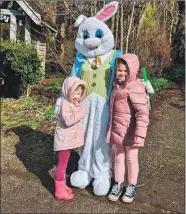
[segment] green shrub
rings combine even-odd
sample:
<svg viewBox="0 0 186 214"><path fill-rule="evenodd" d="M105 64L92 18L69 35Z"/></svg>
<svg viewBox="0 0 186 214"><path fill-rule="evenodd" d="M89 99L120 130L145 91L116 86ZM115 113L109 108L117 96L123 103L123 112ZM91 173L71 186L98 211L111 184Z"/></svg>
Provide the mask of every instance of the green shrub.
<svg viewBox="0 0 186 214"><path fill-rule="evenodd" d="M167 79L163 78L151 78L149 79L153 87L155 92L157 92L164 89L165 88L166 88L169 83L169 81Z"/></svg>
<svg viewBox="0 0 186 214"><path fill-rule="evenodd" d="M62 84L65 78L68 78L66 77L68 76L64 75L60 77L56 77L55 81L51 83L51 84L46 87L48 91L49 90L52 91L57 91L57 92L61 90L62 86Z"/></svg>
<svg viewBox="0 0 186 214"><path fill-rule="evenodd" d="M172 81L178 83L184 83L185 81L185 67L184 63L180 64L177 64L173 65L172 69L167 72L167 78Z"/></svg>
<svg viewBox="0 0 186 214"><path fill-rule="evenodd" d="M43 119L45 120L49 120L53 118L54 114L54 105L53 107L47 108L43 110Z"/></svg>
<svg viewBox="0 0 186 214"><path fill-rule="evenodd" d="M2 69L1 75L6 77L6 79L13 79L16 81L15 84L19 85L21 89L21 95L24 89L29 87L28 86L36 83L42 78L43 74L40 68L41 66L41 62L37 54L37 53L36 49L32 46L24 43L19 43L7 41L5 41L1 43L0 57L0 62Z"/></svg>

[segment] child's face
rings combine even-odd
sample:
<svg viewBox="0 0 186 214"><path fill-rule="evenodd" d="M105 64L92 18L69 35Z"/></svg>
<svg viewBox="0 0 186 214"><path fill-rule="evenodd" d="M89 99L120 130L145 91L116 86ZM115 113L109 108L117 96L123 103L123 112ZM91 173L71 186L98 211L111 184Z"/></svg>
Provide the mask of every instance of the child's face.
<svg viewBox="0 0 186 214"><path fill-rule="evenodd" d="M118 80L123 82L127 80L128 74L127 68L126 65L122 64L119 64L116 69L116 77Z"/></svg>
<svg viewBox="0 0 186 214"><path fill-rule="evenodd" d="M82 96L83 91L82 87L78 87L75 91L74 93L73 102L74 103L76 103L80 101L80 97Z"/></svg>

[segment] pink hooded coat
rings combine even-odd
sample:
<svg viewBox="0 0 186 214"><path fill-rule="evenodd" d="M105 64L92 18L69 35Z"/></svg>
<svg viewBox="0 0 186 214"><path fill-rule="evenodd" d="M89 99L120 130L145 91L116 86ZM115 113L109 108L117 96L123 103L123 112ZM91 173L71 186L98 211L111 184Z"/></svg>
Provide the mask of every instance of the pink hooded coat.
<svg viewBox="0 0 186 214"><path fill-rule="evenodd" d="M149 124L149 113L147 101L147 96L145 90L145 86L141 83L137 81L137 73L139 69L139 61L138 57L134 54L125 54L118 58L120 58L126 61L128 65L130 73L130 76L125 87L120 88L118 83L114 81L110 102L110 118L109 127L107 135L107 142L117 144L128 146L140 146L140 147L144 146L144 141L146 137L148 124ZM144 138L142 144L134 144L134 136L138 136Z"/></svg>
<svg viewBox="0 0 186 214"><path fill-rule="evenodd" d="M85 144L84 143L84 139L83 130L82 119L85 113L84 109L81 105L77 106L72 103L73 96L74 92L79 85L83 85L85 88L80 100L81 102L86 95L87 84L82 80L76 77L68 77L64 82L63 84L62 91L64 95L64 99L62 99L61 104L61 108L60 117L57 124L54 137L54 151L58 151L63 150L72 149L80 147Z"/></svg>

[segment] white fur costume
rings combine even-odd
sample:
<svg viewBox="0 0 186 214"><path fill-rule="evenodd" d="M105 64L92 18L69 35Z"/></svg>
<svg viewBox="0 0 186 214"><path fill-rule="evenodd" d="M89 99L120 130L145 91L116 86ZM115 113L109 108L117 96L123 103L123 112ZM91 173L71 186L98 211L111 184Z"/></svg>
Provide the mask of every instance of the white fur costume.
<svg viewBox="0 0 186 214"><path fill-rule="evenodd" d="M111 150L110 145L106 143L106 138L109 116L109 101L112 88L112 82L114 78L114 65L115 59L121 55L122 51L115 51L112 59L109 63L110 65L111 73L107 97L103 98L97 93L90 93L83 102L86 110L86 115L83 121L85 136L85 144L80 153L79 170L75 172L71 175L71 185L81 188L84 188L89 185L93 178L93 190L95 194L99 196L105 195L109 192L111 177ZM95 17L88 18L83 15L79 16L75 23L75 27L79 27L75 45L78 52L76 58L71 74L72 76L76 76L82 78L82 68L84 65L85 60L91 64L96 56L100 56L102 65L108 58L114 47L114 38L112 32L104 22L113 16L117 10L118 3L114 1L105 6L101 11L97 13ZM86 83L90 86L89 82ZM103 72L107 72L104 69ZM103 79L102 82L106 80Z"/></svg>

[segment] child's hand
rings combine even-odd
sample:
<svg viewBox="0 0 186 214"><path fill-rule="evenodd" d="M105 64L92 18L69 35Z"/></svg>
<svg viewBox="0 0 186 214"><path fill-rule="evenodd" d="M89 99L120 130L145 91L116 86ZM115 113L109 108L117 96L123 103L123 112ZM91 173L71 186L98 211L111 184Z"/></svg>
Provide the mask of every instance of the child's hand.
<svg viewBox="0 0 186 214"><path fill-rule="evenodd" d="M80 105L80 104L81 103L77 102L73 104L77 107L81 106Z"/></svg>
<svg viewBox="0 0 186 214"><path fill-rule="evenodd" d="M135 144L142 144L144 142L144 138L137 136L135 136L134 139Z"/></svg>

